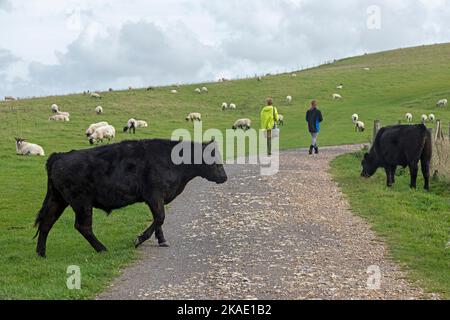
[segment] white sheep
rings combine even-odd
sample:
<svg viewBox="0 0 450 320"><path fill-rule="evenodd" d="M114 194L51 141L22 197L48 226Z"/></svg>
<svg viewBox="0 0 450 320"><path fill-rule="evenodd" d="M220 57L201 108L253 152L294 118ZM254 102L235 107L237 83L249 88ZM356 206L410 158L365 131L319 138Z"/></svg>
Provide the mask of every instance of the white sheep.
<svg viewBox="0 0 450 320"><path fill-rule="evenodd" d="M353 114L352 117L352 121L355 125L359 120L359 115L357 114Z"/></svg>
<svg viewBox="0 0 450 320"><path fill-rule="evenodd" d="M291 76L295 78L296 76L297 78L297 74L295 73L291 74Z"/></svg>
<svg viewBox="0 0 450 320"><path fill-rule="evenodd" d="M342 85L344 84L341 84L337 86L338 91L339 90L342 90L344 86Z"/></svg>
<svg viewBox="0 0 450 320"><path fill-rule="evenodd" d="M446 99L442 99L438 101L436 105L438 107L446 107L448 104L448 100Z"/></svg>
<svg viewBox="0 0 450 320"><path fill-rule="evenodd" d="M208 93L208 91L209 91L207 87L202 87L201 91L204 93Z"/></svg>
<svg viewBox="0 0 450 320"><path fill-rule="evenodd" d="M178 92L178 90L174 89L172 90L171 91L172 94L177 94Z"/></svg>
<svg viewBox="0 0 450 320"><path fill-rule="evenodd" d="M92 135L95 131L98 128L110 125L107 123L109 122L98 122L100 123L95 123L90 125L88 129L86 131L86 136L88 137Z"/></svg>
<svg viewBox="0 0 450 320"><path fill-rule="evenodd" d="M237 108L236 104L232 103L229 105L229 109L234 110L238 109Z"/></svg>
<svg viewBox="0 0 450 320"><path fill-rule="evenodd" d="M252 123L250 119L238 119L234 124L232 128L234 130L241 129L245 131L250 129Z"/></svg>
<svg viewBox="0 0 450 320"><path fill-rule="evenodd" d="M434 123L436 119L436 116L434 114L430 114L428 117L429 122Z"/></svg>
<svg viewBox="0 0 450 320"><path fill-rule="evenodd" d="M95 109L96 114L99 115L103 114L103 107L101 106L97 106Z"/></svg>
<svg viewBox="0 0 450 320"><path fill-rule="evenodd" d="M278 116L278 125L280 126L284 126L284 115L280 114Z"/></svg>
<svg viewBox="0 0 450 320"><path fill-rule="evenodd" d="M228 104L225 102L223 102L222 105L222 110L224 110L228 109Z"/></svg>
<svg viewBox="0 0 450 320"><path fill-rule="evenodd" d="M23 139L19 138L16 138L16 153L17 155L38 156L45 156L45 154L44 150L41 146L27 142Z"/></svg>
<svg viewBox="0 0 450 320"><path fill-rule="evenodd" d="M70 118L68 116L64 115L57 114L52 116L49 119L49 121L58 121L69 122L70 120Z"/></svg>
<svg viewBox="0 0 450 320"><path fill-rule="evenodd" d="M202 115L199 113L192 113L190 114L186 117L186 121L194 122L197 121L201 122L202 120Z"/></svg>
<svg viewBox="0 0 450 320"><path fill-rule="evenodd" d="M413 119L413 115L410 113L406 113L405 117L408 123L412 123Z"/></svg>
<svg viewBox="0 0 450 320"><path fill-rule="evenodd" d="M361 121L357 121L355 124L356 128L356 131L360 132L364 132L365 130L365 123Z"/></svg>
<svg viewBox="0 0 450 320"><path fill-rule="evenodd" d="M68 117L70 117L70 113L67 112L57 111L56 114L57 115Z"/></svg>
<svg viewBox="0 0 450 320"><path fill-rule="evenodd" d="M195 91L195 93L201 94L202 92L200 88L196 88Z"/></svg>
<svg viewBox="0 0 450 320"><path fill-rule="evenodd" d="M142 120L136 120L136 127L139 128L146 128L148 127L148 123L146 121Z"/></svg>
<svg viewBox="0 0 450 320"><path fill-rule="evenodd" d="M341 100L342 98L343 97L339 94L336 93L332 95L332 98L335 100Z"/></svg>
<svg viewBox="0 0 450 320"><path fill-rule="evenodd" d="M133 118L130 118L132 119L129 119L126 126L124 127L123 132L129 132L131 134L133 130L133 134L137 133L136 132L137 125L137 121Z"/></svg>
<svg viewBox="0 0 450 320"><path fill-rule="evenodd" d="M98 99L102 99L101 95L98 93L94 92L90 94L90 97L93 98Z"/></svg>
<svg viewBox="0 0 450 320"><path fill-rule="evenodd" d="M368 71L372 70L368 67L364 67L366 68L363 68L363 70Z"/></svg>
<svg viewBox="0 0 450 320"><path fill-rule="evenodd" d="M91 145L92 145L97 142L103 142L103 140L108 139L109 142L113 139L115 138L116 132L115 128L113 126L109 125L108 126L104 126L96 129L93 134L89 137L89 141Z"/></svg>
<svg viewBox="0 0 450 320"><path fill-rule="evenodd" d="M51 109L52 113L56 113L60 110L59 109L58 105L54 104L51 106Z"/></svg>
<svg viewBox="0 0 450 320"><path fill-rule="evenodd" d="M428 116L424 114L423 114L421 118L423 123L424 123L428 121Z"/></svg>
<svg viewBox="0 0 450 320"><path fill-rule="evenodd" d="M289 104L291 104L293 100L293 97L289 95L286 97L286 102Z"/></svg>

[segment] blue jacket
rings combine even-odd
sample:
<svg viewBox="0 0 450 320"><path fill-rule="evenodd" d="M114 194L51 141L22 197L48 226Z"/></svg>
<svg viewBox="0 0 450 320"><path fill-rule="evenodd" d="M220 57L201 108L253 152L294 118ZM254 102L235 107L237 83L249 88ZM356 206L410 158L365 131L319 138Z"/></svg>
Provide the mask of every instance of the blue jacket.
<svg viewBox="0 0 450 320"><path fill-rule="evenodd" d="M317 109L311 109L307 111L306 116L306 120L308 123L308 128L310 133L319 133L320 131L320 124L323 120L323 117L321 111Z"/></svg>

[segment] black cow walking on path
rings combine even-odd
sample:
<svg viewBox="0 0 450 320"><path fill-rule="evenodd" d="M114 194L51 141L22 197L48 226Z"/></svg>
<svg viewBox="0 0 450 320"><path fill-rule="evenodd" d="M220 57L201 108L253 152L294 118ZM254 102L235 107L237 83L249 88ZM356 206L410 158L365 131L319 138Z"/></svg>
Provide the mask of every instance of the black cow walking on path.
<svg viewBox="0 0 450 320"><path fill-rule="evenodd" d="M395 183L395 177L397 166L401 166L405 168L409 166L411 174L411 188L416 188L418 172L418 163L421 162L421 167L425 182L424 189L429 190L430 170L430 166L432 155L432 137L425 125L421 125L405 126L400 125L390 127L382 128L377 135L374 143L369 153L366 153L362 162L362 171L361 175L368 178L374 175L377 169L381 167L385 169L387 176L387 186L390 187Z"/></svg>
<svg viewBox="0 0 450 320"><path fill-rule="evenodd" d="M165 218L165 205L170 203L183 192L187 184L197 176L219 184L227 182L227 176L219 156L211 144L198 144L190 142L175 142L163 140L145 140L143 141L128 141L117 144L79 151L52 155L47 162L48 182L47 194L42 207L36 218L38 232L37 255L45 257L47 236L54 224L69 205L75 212L75 227L85 238L97 252L107 251L105 247L95 236L92 229L93 207L109 212L137 203L147 203L155 219L150 227L136 240L136 247L149 240L154 232L161 246L167 246L162 228ZM173 149L182 145L185 150L191 150L191 163L174 164L172 157ZM202 155L199 162L194 162L194 149L206 153L205 149L211 150L210 154L216 161L205 161Z"/></svg>

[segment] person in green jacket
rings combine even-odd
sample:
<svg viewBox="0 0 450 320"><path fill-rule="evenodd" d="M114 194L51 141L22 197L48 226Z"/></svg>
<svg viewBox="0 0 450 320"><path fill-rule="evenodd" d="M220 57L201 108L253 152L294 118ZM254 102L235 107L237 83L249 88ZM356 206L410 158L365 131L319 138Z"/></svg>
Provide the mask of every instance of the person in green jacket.
<svg viewBox="0 0 450 320"><path fill-rule="evenodd" d="M273 99L269 97L266 101L266 106L262 109L261 114L261 129L266 131L268 156L272 155L272 129L274 129L276 124L279 120L278 110L273 105Z"/></svg>

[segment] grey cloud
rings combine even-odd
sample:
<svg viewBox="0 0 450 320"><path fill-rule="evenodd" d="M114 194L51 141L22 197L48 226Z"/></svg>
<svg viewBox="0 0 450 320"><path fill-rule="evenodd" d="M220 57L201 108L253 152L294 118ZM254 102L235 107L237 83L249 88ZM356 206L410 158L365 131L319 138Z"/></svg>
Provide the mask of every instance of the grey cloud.
<svg viewBox="0 0 450 320"><path fill-rule="evenodd" d="M10 1L8 0L0 0L0 11L3 10L8 12L12 10L12 5Z"/></svg>

